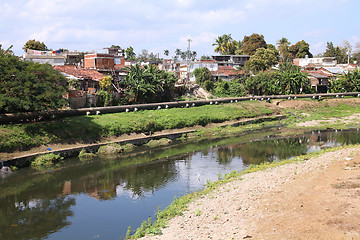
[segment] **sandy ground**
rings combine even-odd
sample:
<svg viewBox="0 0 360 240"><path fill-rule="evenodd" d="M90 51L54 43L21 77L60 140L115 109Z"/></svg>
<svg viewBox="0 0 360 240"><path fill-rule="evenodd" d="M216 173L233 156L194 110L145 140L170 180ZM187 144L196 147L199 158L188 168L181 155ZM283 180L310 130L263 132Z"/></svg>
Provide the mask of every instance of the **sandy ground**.
<svg viewBox="0 0 360 240"><path fill-rule="evenodd" d="M183 216L170 220L169 226L163 230L163 235L143 238L144 239L290 239L360 239L360 147L355 148L349 148L327 153L319 157L309 159L304 162L295 163L244 175L242 180L235 181L222 186L215 192L193 202Z"/></svg>

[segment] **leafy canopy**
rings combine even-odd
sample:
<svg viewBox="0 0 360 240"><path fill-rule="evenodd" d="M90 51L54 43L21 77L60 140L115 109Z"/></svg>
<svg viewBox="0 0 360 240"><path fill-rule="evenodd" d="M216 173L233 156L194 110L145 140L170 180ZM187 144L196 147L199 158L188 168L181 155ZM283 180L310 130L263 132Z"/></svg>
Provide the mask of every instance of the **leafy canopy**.
<svg viewBox="0 0 360 240"><path fill-rule="evenodd" d="M255 54L257 49L262 48L267 48L267 44L265 40L263 35L261 35L253 33L253 34L249 36L245 36L242 42L241 53L247 55L253 55Z"/></svg>
<svg viewBox="0 0 360 240"><path fill-rule="evenodd" d="M274 50L262 48L258 48L255 54L251 56L249 60L245 63L245 67L248 71L252 71L254 73L261 72L259 71L264 71L274 65L278 62L277 59L276 54Z"/></svg>
<svg viewBox="0 0 360 240"><path fill-rule="evenodd" d="M332 81L330 87L331 92L359 92L360 90L360 71L359 69L355 69L355 70L347 72L340 76L339 78Z"/></svg>
<svg viewBox="0 0 360 240"><path fill-rule="evenodd" d="M23 48L25 51L25 49L29 49L36 50L45 51L49 50L47 46L46 46L44 42L37 41L34 39L32 40L28 40L25 44Z"/></svg>
<svg viewBox="0 0 360 240"><path fill-rule="evenodd" d="M66 78L48 64L41 64L30 62L21 61L16 57L9 54L0 54L0 113L11 113L33 111L41 111L61 108L66 102L63 96L67 90L67 82Z"/></svg>

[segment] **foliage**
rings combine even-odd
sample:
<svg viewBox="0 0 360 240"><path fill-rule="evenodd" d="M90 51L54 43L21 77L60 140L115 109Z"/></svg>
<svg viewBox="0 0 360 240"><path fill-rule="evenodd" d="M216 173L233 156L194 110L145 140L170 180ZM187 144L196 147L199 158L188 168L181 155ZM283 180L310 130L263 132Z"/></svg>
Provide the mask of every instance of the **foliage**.
<svg viewBox="0 0 360 240"><path fill-rule="evenodd" d="M262 48L258 48L256 51L245 64L245 68L246 68L254 73L261 72L259 71L264 71L277 63L277 59L276 54L273 50Z"/></svg>
<svg viewBox="0 0 360 240"><path fill-rule="evenodd" d="M339 47L340 46L334 47L334 46L332 42L327 42L327 46L325 51L323 55L323 57L335 57L337 63L347 63L347 50L348 49Z"/></svg>
<svg viewBox="0 0 360 240"><path fill-rule="evenodd" d="M100 87L106 91L110 91L111 89L112 82L113 78L112 77L108 75L109 76L104 76L100 81L99 83Z"/></svg>
<svg viewBox="0 0 360 240"><path fill-rule="evenodd" d="M55 109L57 109L65 105L66 101L63 97L67 90L67 82L66 78L48 64L41 64L30 62L25 62L12 55L7 54L5 55L0 55L0 113L13 112L40 111Z"/></svg>
<svg viewBox="0 0 360 240"><path fill-rule="evenodd" d="M257 49L260 48L267 48L267 45L263 35L261 35L253 33L253 34L249 36L245 36L242 42L241 53L247 55L251 55L255 54Z"/></svg>
<svg viewBox="0 0 360 240"><path fill-rule="evenodd" d="M81 162L82 161L87 161L92 159L96 157L97 155L94 153L88 152L84 149L82 149L79 154L78 156Z"/></svg>
<svg viewBox="0 0 360 240"><path fill-rule="evenodd" d="M164 55L167 56L169 55L169 50L167 49L164 50Z"/></svg>
<svg viewBox="0 0 360 240"><path fill-rule="evenodd" d="M224 97L239 97L244 96L248 93L247 92L241 79L236 79L232 81L219 81L215 83L214 91L211 93L214 94L215 96Z"/></svg>
<svg viewBox="0 0 360 240"><path fill-rule="evenodd" d="M189 50L185 51L180 50L182 49L177 49L176 48L175 53L174 59L177 60L180 58L182 58L184 60L188 59L188 58L192 60L193 62L196 59L197 53L196 51L191 51Z"/></svg>
<svg viewBox="0 0 360 240"><path fill-rule="evenodd" d="M36 50L45 51L49 50L45 44L44 42L36 41L35 39L33 40L28 40L25 44L23 48L24 50L29 49Z"/></svg>
<svg viewBox="0 0 360 240"><path fill-rule="evenodd" d="M209 69L205 67L201 67L203 68L197 68L193 71L193 75L194 73L196 79L196 83L200 85L201 87L207 81L211 81L212 77L211 73Z"/></svg>
<svg viewBox="0 0 360 240"><path fill-rule="evenodd" d="M102 90L100 90L98 94L97 105L97 106L101 107L105 107L110 106L113 100L112 94L109 92Z"/></svg>
<svg viewBox="0 0 360 240"><path fill-rule="evenodd" d="M143 68L137 64L134 66L126 67L128 74L125 78L124 84L123 88L125 88L125 94L128 102L139 103L150 102L163 101L167 101L172 99L172 93L174 92L176 79L174 74L172 73L157 69L154 65L150 65Z"/></svg>
<svg viewBox="0 0 360 240"><path fill-rule="evenodd" d="M266 95L289 94L296 94L310 91L309 84L309 80L306 74L302 73L300 68L289 63L283 63L279 65L279 70L276 72L262 72L254 76L247 78L245 82L245 87L249 92L250 94L259 95Z"/></svg>
<svg viewBox="0 0 360 240"><path fill-rule="evenodd" d="M59 155L53 154L54 153L51 153L47 154L38 156L32 161L31 166L36 168L47 167L51 166L63 159L64 158Z"/></svg>
<svg viewBox="0 0 360 240"><path fill-rule="evenodd" d="M277 91L277 86L276 86L272 83L275 82L276 77L276 73L274 72L261 72L257 74L258 75L248 77L245 82L245 88L250 94L257 95L271 95L275 94L278 90Z"/></svg>
<svg viewBox="0 0 360 240"><path fill-rule="evenodd" d="M304 93L302 92L308 93L310 90L310 85L309 80L307 77L306 73L301 72L301 68L286 62L279 65L279 70L277 76L276 75L277 82L273 83L280 86L280 92L277 94L295 94Z"/></svg>
<svg viewBox="0 0 360 240"><path fill-rule="evenodd" d="M13 45L9 45L11 46L9 47L5 50L6 49L2 49L2 44L0 44L0 56L3 56L9 54L13 54L12 50L10 49L14 46Z"/></svg>
<svg viewBox="0 0 360 240"><path fill-rule="evenodd" d="M202 85L206 91L212 91L214 88L214 82L211 80L206 80Z"/></svg>
<svg viewBox="0 0 360 240"><path fill-rule="evenodd" d="M337 79L334 80L330 82L330 91L333 92L359 92L360 90L360 70L358 69L354 69L356 70L346 72Z"/></svg>
<svg viewBox="0 0 360 240"><path fill-rule="evenodd" d="M294 45L292 45L290 46L288 51L290 56L292 59L297 58L305 58L305 56L309 56L307 57L311 58L314 56L310 53L310 48L308 43L303 40L298 42Z"/></svg>
<svg viewBox="0 0 360 240"><path fill-rule="evenodd" d="M291 60L290 57L289 53L289 49L290 43L287 38L283 37L277 42L278 50L280 53L280 58L282 62L287 62Z"/></svg>
<svg viewBox="0 0 360 240"><path fill-rule="evenodd" d="M132 46L129 46L125 51L126 56L126 60L133 61L135 61L136 53L135 55L134 50Z"/></svg>
<svg viewBox="0 0 360 240"><path fill-rule="evenodd" d="M216 47L214 51L221 54L222 55L231 55L235 54L235 51L239 49L241 45L241 43L234 40L233 39L231 36L231 34L223 34L222 36L218 36L218 37L213 45L213 46L217 46Z"/></svg>

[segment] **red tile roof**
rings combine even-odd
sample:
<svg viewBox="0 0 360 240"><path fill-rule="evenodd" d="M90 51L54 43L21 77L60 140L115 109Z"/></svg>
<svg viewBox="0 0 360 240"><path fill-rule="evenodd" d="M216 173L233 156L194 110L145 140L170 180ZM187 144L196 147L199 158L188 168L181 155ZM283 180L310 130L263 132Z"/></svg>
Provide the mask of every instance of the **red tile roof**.
<svg viewBox="0 0 360 240"><path fill-rule="evenodd" d="M245 73L242 71L236 70L234 67L230 66L218 66L218 70L216 71L211 71L212 75L234 76L239 75Z"/></svg>
<svg viewBox="0 0 360 240"><path fill-rule="evenodd" d="M76 77L79 78L83 78L97 80L101 80L105 75L93 69L88 69L80 68L74 65L65 65L61 66L55 66L53 67L54 69Z"/></svg>

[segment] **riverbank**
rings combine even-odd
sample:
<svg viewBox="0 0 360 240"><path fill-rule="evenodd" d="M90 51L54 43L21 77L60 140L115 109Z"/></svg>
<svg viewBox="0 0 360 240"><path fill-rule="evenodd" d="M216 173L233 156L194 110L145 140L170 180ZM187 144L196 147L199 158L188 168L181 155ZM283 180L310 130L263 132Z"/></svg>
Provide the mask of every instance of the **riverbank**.
<svg viewBox="0 0 360 240"><path fill-rule="evenodd" d="M324 153L304 160L255 172L242 175L234 180L219 186L213 191L194 200L183 214L170 220L168 226L162 230L162 235L151 237L147 236L142 239L360 239L360 226L358 220L360 213L360 200L359 196L360 182L360 146L328 150Z"/></svg>
<svg viewBox="0 0 360 240"><path fill-rule="evenodd" d="M242 134L250 130L277 124L287 129L278 132L280 136L292 135L312 129L342 129L352 127L359 127L360 98L345 98L343 99L325 99L321 101L307 100L275 100L271 103L255 101L198 107L194 108L178 109L149 110L137 112L111 114L96 116L71 117L63 120L40 123L31 123L0 126L0 144L1 148L0 155L1 160L30 157L51 152L55 153L74 150L78 152L83 148L95 148L99 146L116 142L136 141L140 142L149 138L159 136L165 136L180 133L184 133L183 141L196 141L200 139L208 139L226 137ZM275 118L280 115L286 116L286 119L266 124L250 124L262 119ZM243 124L247 126L232 127Z"/></svg>

